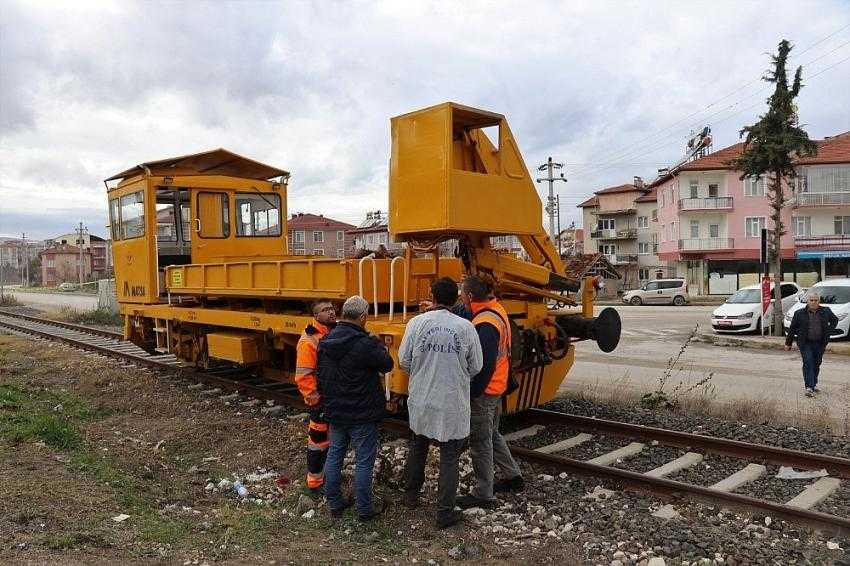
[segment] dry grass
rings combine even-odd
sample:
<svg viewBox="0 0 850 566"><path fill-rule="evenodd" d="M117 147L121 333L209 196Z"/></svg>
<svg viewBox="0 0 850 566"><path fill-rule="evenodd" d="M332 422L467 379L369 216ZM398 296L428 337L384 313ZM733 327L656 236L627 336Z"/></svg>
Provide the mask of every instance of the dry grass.
<svg viewBox="0 0 850 566"><path fill-rule="evenodd" d="M22 303L13 296L12 295L4 294L0 299L0 307L15 306L20 306Z"/></svg>

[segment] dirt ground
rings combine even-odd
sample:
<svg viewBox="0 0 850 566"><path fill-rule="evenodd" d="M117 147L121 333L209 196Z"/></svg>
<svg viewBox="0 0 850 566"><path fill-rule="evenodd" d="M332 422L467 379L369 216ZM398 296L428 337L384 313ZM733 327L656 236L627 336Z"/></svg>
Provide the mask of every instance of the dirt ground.
<svg viewBox="0 0 850 566"><path fill-rule="evenodd" d="M400 505L398 489L380 480L375 488L388 503L387 511L373 522L362 524L351 514L335 522L321 505L311 514L301 490L305 427L303 417L285 414L279 418L263 416L258 408L226 403L176 380L52 343L0 335L0 532L0 562L21 564L50 563L276 564L291 563L443 563L456 560L447 553L461 545L474 551L460 558L495 564L536 563L577 564L578 549L557 539L517 548L495 545L492 534L481 534L465 524L442 531L433 529L433 493L425 507L413 512ZM251 494L241 500L225 482L239 476ZM284 475L282 489L274 482Z"/></svg>

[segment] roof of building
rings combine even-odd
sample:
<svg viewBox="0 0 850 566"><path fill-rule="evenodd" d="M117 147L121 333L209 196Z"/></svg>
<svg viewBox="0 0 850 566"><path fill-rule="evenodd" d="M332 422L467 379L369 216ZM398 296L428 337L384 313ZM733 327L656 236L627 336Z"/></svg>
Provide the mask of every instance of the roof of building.
<svg viewBox="0 0 850 566"><path fill-rule="evenodd" d="M355 228L348 232L359 233L380 232L387 231L388 227L388 220L387 216L378 211L367 213L366 218Z"/></svg>
<svg viewBox="0 0 850 566"><path fill-rule="evenodd" d="M46 249L41 252L42 255L47 254L51 255L62 254L79 254L81 249L77 246L69 244L59 244L50 247ZM92 252L84 248L82 254L89 254Z"/></svg>
<svg viewBox="0 0 850 566"><path fill-rule="evenodd" d="M678 170L683 171L702 171L707 170L730 169L728 162L740 156L743 151L744 144L741 142L709 154L701 158L683 164Z"/></svg>
<svg viewBox="0 0 850 566"><path fill-rule="evenodd" d="M639 188L632 184L624 184L622 185L614 186L603 189L595 192L594 194L599 195L608 194L623 193L637 191L643 191L644 189Z"/></svg>
<svg viewBox="0 0 850 566"><path fill-rule="evenodd" d="M579 208L590 207L599 206L599 201L598 196L594 195L589 198L576 206Z"/></svg>
<svg viewBox="0 0 850 566"><path fill-rule="evenodd" d="M653 202L657 201L657 192L654 186L650 191L643 195L635 199L635 202Z"/></svg>
<svg viewBox="0 0 850 566"><path fill-rule="evenodd" d="M850 163L850 131L833 136L821 140L817 140L818 152L816 156L810 157L805 157L797 160L797 164L804 165L842 163Z"/></svg>
<svg viewBox="0 0 850 566"><path fill-rule="evenodd" d="M566 275L579 280L595 268L609 278L621 279L621 275L613 266L603 254L599 253L592 254L579 254L565 258Z"/></svg>
<svg viewBox="0 0 850 566"><path fill-rule="evenodd" d="M210 151L142 163L109 177L105 181L124 179L148 172L152 175L167 176L218 175L261 180L266 180L282 176L288 176L289 172L250 159L221 148Z"/></svg>
<svg viewBox="0 0 850 566"><path fill-rule="evenodd" d="M353 229L354 225L343 222L327 217L310 213L294 213L288 221L288 225L289 229L305 229L339 230L346 231Z"/></svg>

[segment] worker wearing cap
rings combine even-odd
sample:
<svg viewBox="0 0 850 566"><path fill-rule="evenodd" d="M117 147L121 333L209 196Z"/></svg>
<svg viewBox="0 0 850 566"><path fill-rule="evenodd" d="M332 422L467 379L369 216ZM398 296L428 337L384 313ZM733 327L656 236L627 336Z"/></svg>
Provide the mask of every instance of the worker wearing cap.
<svg viewBox="0 0 850 566"><path fill-rule="evenodd" d="M457 505L462 508L477 507L492 507L496 502L493 491L520 491L524 485L521 471L513 458L499 429L501 398L506 393L509 383L511 332L508 316L504 308L489 292L488 285L479 277L471 275L464 280L461 290L461 296L467 316L471 315L482 348L483 366L480 372L472 378L470 390L471 422L469 442L475 480L471 495L464 496L457 499ZM494 486L494 472L498 467L503 479Z"/></svg>
<svg viewBox="0 0 850 566"><path fill-rule="evenodd" d="M312 309L314 320L306 327L299 340L296 349L296 361L295 382L308 407L309 417L307 444L307 466L306 485L312 494L320 495L324 482L323 470L329 445L328 424L323 415L320 395L317 386L316 372L318 344L336 324L336 310L330 301L321 300L314 303Z"/></svg>

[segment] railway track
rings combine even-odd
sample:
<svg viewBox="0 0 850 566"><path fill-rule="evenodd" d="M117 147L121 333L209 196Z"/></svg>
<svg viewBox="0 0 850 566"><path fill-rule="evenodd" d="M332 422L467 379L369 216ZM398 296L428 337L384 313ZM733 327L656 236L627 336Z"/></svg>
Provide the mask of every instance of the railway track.
<svg viewBox="0 0 850 566"><path fill-rule="evenodd" d="M827 514L811 509L842 483L850 480L850 460L841 458L670 430L534 409L522 414L527 427L507 435L514 455L527 462L562 472L608 480L628 489L651 492L664 498L681 497L703 501L734 509L769 513L775 517L839 535L850 536L850 518ZM23 315L0 310L0 327L12 332L65 343L73 347L118 359L162 372L168 372L210 387L208 394L238 394L291 406L302 407L300 397L291 385L256 377L239 368L227 367L204 371L185 367L171 354L153 355L122 339L117 333ZM733 492L766 472L764 464L774 464L812 470L826 469L830 475L813 482L790 501L780 503ZM672 480L667 477L700 462L705 454L721 455L741 459L741 467L738 472L710 487ZM687 448L687 453L657 468L642 473L618 467L631 457L657 446ZM599 433L626 439L620 448L587 460L574 459L567 456L568 452ZM547 428L559 427L582 432L532 449L518 445L513 441L534 436ZM400 434L408 433L406 422L390 419L385 422L385 428Z"/></svg>

